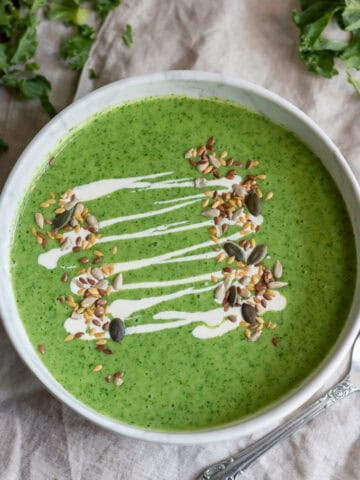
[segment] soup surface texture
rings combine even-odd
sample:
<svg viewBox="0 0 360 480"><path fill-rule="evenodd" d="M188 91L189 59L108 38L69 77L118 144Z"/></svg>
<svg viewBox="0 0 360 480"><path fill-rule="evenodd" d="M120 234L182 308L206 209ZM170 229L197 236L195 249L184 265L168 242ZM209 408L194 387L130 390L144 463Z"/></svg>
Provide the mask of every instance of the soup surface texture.
<svg viewBox="0 0 360 480"><path fill-rule="evenodd" d="M301 384L316 369L338 337L351 305L355 281L355 248L351 223L340 193L318 158L293 134L256 113L236 105L212 99L163 97L134 102L103 112L69 134L53 154L55 160L46 159L20 207L11 256L13 281L18 309L30 339L49 371L71 394L100 413L133 425L159 430L184 431L220 426L248 417L280 399ZM243 182L251 174L247 186L256 181L256 194L261 200L261 215L250 216L244 208L240 227L229 220L220 235L212 217L201 215L217 200L212 192L232 192L232 184ZM253 301L254 287L267 267L272 270L277 259L284 269L280 281L289 285L273 288L267 284L267 299L261 296L255 325L244 323L240 303L258 304ZM228 255L221 256L225 239L230 237L249 254L255 245L267 245L267 255L261 262L260 277L256 277L258 266L247 267ZM209 137L214 135L216 158L222 157L219 177L199 171L197 151L184 155L189 149L206 144ZM223 278L240 270L233 279L238 297L233 307L215 303L214 292ZM115 317L123 320L126 330L120 343L108 338L109 322ZM65 202L72 202L73 226L60 227ZM249 299L240 296L243 268L247 269ZM195 188L194 179L207 178L207 185ZM87 270L106 266L96 278ZM45 221L56 218L57 231ZM116 277L116 288L109 289ZM230 217L239 206L234 204Z"/></svg>

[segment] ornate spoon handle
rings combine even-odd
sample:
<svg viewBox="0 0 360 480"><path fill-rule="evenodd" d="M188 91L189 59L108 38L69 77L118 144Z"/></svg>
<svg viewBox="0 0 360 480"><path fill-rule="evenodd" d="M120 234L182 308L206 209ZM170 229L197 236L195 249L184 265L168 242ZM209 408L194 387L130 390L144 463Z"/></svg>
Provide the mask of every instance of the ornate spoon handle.
<svg viewBox="0 0 360 480"><path fill-rule="evenodd" d="M254 461L280 441L289 436L310 420L316 416L322 411L358 389L352 384L347 376L345 379L332 388L328 393L305 409L302 413L293 419L278 427L248 447L241 451L239 455L231 457L209 467L198 477L198 480L238 480L240 476Z"/></svg>

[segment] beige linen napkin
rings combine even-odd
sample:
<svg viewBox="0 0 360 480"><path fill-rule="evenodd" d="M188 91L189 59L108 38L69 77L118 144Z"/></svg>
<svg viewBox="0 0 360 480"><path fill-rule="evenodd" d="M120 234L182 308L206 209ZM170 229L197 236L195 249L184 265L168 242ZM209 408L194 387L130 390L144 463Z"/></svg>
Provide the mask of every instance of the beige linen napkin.
<svg viewBox="0 0 360 480"><path fill-rule="evenodd" d="M106 20L80 81L76 94L78 98L104 84L118 79L137 74L172 69L197 69L235 75L262 85L290 100L313 118L339 146L360 179L360 165L356 161L360 153L359 139L360 128L358 120L360 101L345 81L344 74L330 81L315 77L307 72L298 59L296 46L298 34L290 19L291 11L297 2L289 0L197 0L128 0ZM0 480L30 479L35 480L62 479L81 480L190 480L209 464L235 453L263 433L238 440L193 447L157 445L120 437L94 426L51 397L21 363L1 330L0 345ZM333 408L265 455L241 477L245 480L352 480L360 477L360 426L360 395L353 396ZM9 165L46 118L40 116L35 106L26 106L0 96L0 133L5 128L18 146L7 157ZM61 93L56 102L61 107L69 101L72 90L64 71L53 64L54 80ZM134 45L130 50L123 44L121 37L126 23L133 25ZM101 77L95 81L89 80L88 71L92 67ZM53 52L42 52L51 64L54 58ZM8 170L7 166L2 169L2 180ZM339 379L340 373L329 384Z"/></svg>

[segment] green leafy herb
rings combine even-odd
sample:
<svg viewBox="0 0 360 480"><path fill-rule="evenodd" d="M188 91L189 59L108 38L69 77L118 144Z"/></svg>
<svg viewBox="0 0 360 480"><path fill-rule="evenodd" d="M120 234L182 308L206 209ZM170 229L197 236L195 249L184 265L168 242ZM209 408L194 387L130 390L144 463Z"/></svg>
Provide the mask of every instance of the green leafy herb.
<svg viewBox="0 0 360 480"><path fill-rule="evenodd" d="M69 67L74 70L79 71L81 70L86 62L91 48L96 39L96 35L94 29L88 25L83 25L78 27L78 32L76 33L65 42L61 50L61 54L64 59Z"/></svg>
<svg viewBox="0 0 360 480"><path fill-rule="evenodd" d="M59 21L69 27L70 38L66 40L61 49L60 54L70 68L76 71L80 71L86 62L91 48L96 38L96 34L93 28L87 24L90 11L94 12L98 19L104 20L106 16L111 10L120 5L121 0L0 0L0 87L2 86L24 99L38 99L47 113L52 117L56 112L50 101L51 84L45 77L38 72L39 66L34 60L38 45L37 34L38 19L43 13L47 19ZM132 43L131 26L127 25L123 39L129 47ZM89 78L95 79L99 77L94 70L89 70ZM7 147L6 143L0 139L0 151L4 151ZM351 55L349 51L349 63Z"/></svg>
<svg viewBox="0 0 360 480"><path fill-rule="evenodd" d="M121 1L122 0L95 0L95 8L100 15L101 18L104 19L110 11L120 5Z"/></svg>
<svg viewBox="0 0 360 480"><path fill-rule="evenodd" d="M335 62L337 58L343 60L348 73L348 81L353 85L357 92L359 92L357 87L358 83L351 74L349 70L352 69L360 70L360 0L300 0L301 12L293 11L293 20L300 30L299 55L302 60L310 71L326 78L330 78L339 73L335 67ZM349 41L343 42L326 38L323 34L326 28L332 20L335 20L340 28L348 32L350 36Z"/></svg>
<svg viewBox="0 0 360 480"><path fill-rule="evenodd" d="M8 150L8 146L6 142L2 139L0 137L0 153L2 152L6 152Z"/></svg>
<svg viewBox="0 0 360 480"><path fill-rule="evenodd" d="M54 1L49 1L45 11L47 18L60 21L67 25L83 25L87 22L89 14L89 9L81 7L81 4L84 3L84 0L56 0Z"/></svg>
<svg viewBox="0 0 360 480"><path fill-rule="evenodd" d="M131 25L127 24L122 37L125 44L130 48L132 45L133 44L132 29Z"/></svg>
<svg viewBox="0 0 360 480"><path fill-rule="evenodd" d="M56 113L54 108L51 104L49 98L51 86L47 79L41 75L33 73L38 69L38 65L33 61L37 47L37 37L36 33L37 19L37 14L39 10L44 4L46 0L21 0L17 2L13 2L9 0L3 0L0 7L0 84L14 91L24 98L29 99L39 99L46 111L52 116Z"/></svg>
<svg viewBox="0 0 360 480"><path fill-rule="evenodd" d="M360 95L360 81L356 80L351 74L348 70L347 75L347 79L350 84L353 85L353 86L359 95Z"/></svg>

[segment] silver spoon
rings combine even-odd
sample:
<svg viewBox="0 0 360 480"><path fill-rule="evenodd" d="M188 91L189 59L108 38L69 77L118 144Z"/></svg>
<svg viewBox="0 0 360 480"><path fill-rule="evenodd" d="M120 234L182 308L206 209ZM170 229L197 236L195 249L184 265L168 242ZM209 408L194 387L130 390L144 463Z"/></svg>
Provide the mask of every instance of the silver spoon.
<svg viewBox="0 0 360 480"><path fill-rule="evenodd" d="M241 451L238 455L225 459L218 463L208 467L196 480L238 480L243 472L255 461L262 455L280 441L290 436L302 426L327 408L356 391L360 391L360 335L353 346L351 366L349 371L343 380L336 385L323 396L308 407L296 417L275 429L248 447Z"/></svg>

